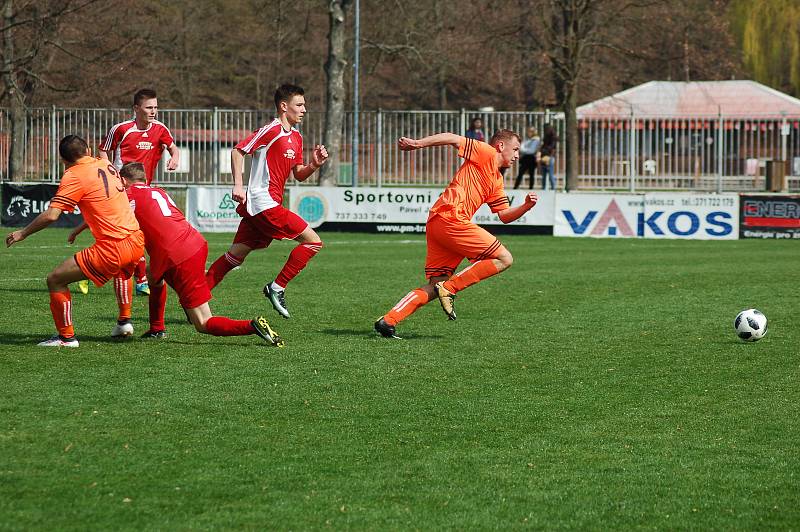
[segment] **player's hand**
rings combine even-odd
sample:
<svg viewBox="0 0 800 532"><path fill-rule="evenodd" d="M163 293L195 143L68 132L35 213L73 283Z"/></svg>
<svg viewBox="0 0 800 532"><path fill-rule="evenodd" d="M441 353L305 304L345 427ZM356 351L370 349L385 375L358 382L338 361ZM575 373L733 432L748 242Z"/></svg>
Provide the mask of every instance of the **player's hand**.
<svg viewBox="0 0 800 532"><path fill-rule="evenodd" d="M329 156L327 149L324 145L316 145L312 154L312 164L318 168L324 164L327 160Z"/></svg>
<svg viewBox="0 0 800 532"><path fill-rule="evenodd" d="M25 238L21 230L17 230L12 232L7 235L6 239L6 243L7 247L11 247L12 245L25 239Z"/></svg>
<svg viewBox="0 0 800 532"><path fill-rule="evenodd" d="M421 148L417 140L405 137L401 137L398 141L398 146L401 151L412 151Z"/></svg>
<svg viewBox="0 0 800 532"><path fill-rule="evenodd" d="M244 187L240 185L234 185L231 196L233 200L239 203L243 203L246 201L246 197Z"/></svg>
<svg viewBox="0 0 800 532"><path fill-rule="evenodd" d="M175 171L178 167L178 160L175 158L170 158L168 162L167 163L167 170L170 171Z"/></svg>
<svg viewBox="0 0 800 532"><path fill-rule="evenodd" d="M72 244L74 243L76 239L78 234L83 231L74 230L72 231L71 231L67 238L67 242L68 244Z"/></svg>
<svg viewBox="0 0 800 532"><path fill-rule="evenodd" d="M534 192L530 192L526 195L524 204L527 205L529 209L536 205L538 201L538 195Z"/></svg>

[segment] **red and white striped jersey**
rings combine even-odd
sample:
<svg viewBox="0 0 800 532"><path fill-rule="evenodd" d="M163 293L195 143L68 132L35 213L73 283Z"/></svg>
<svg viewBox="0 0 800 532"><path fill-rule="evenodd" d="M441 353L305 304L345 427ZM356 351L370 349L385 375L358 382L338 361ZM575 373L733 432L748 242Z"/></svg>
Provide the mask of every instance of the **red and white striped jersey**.
<svg viewBox="0 0 800 532"><path fill-rule="evenodd" d="M99 146L100 150L107 152L114 152L113 164L119 168L124 164L131 162L141 162L144 166L148 184L152 181L157 166L161 158L163 149L174 143L174 138L165 124L156 120L149 124L147 128L143 130L138 129L135 120L131 119L114 125L107 134L104 141Z"/></svg>
<svg viewBox="0 0 800 532"><path fill-rule="evenodd" d="M294 167L303 164L303 153L302 136L296 129L284 130L278 118L252 133L235 147L253 157L247 193L247 212L252 215L282 204L285 184Z"/></svg>

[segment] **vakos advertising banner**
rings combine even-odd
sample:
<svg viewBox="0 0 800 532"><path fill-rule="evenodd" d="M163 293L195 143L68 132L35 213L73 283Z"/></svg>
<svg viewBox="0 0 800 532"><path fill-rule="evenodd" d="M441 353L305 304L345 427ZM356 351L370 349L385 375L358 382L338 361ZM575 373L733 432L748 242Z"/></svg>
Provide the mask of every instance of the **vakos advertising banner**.
<svg viewBox="0 0 800 532"><path fill-rule="evenodd" d="M742 195L740 199L741 213L740 238L785 239L800 239L800 195Z"/></svg>
<svg viewBox="0 0 800 532"><path fill-rule="evenodd" d="M606 194L570 193L557 195L556 201L555 222L553 234L557 236L698 239L737 239L739 235L739 200L737 194L657 193L635 194Z"/></svg>
<svg viewBox="0 0 800 532"><path fill-rule="evenodd" d="M41 213L48 209L50 202L59 187L54 184L21 185L5 183L2 186L2 225L8 227L23 227L27 225ZM71 213L63 213L52 227L76 227L84 221L78 207Z"/></svg>
<svg viewBox="0 0 800 532"><path fill-rule="evenodd" d="M324 225L323 229L338 229L365 230L379 232L424 233L429 210L443 190L438 188L316 187L293 187L290 192L291 200L290 208L301 216L314 228ZM536 191L539 197L537 205L522 217L505 227L521 232L550 232L549 227L553 225L553 216L556 194L552 191ZM484 204L472 219L476 224L493 226L503 225L499 218ZM527 190L507 190L506 193L512 206L523 203Z"/></svg>

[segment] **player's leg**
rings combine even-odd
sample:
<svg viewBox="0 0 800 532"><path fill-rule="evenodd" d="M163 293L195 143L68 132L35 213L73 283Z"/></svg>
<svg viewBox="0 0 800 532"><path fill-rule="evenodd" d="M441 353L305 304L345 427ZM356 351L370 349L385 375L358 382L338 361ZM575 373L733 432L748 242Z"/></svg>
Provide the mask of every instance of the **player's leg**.
<svg viewBox="0 0 800 532"><path fill-rule="evenodd" d="M76 262L74 257L70 257L48 274L47 279L51 311L57 331L56 335L39 343L38 346L49 347L79 347L79 342L75 337L72 319L72 300L68 284L87 278Z"/></svg>
<svg viewBox="0 0 800 532"><path fill-rule="evenodd" d="M249 253L254 249L265 247L269 242L264 243L264 238L256 224L254 217L244 216L240 222L232 244L227 252L220 256L211 266L206 273L206 281L211 291L223 279L228 272L242 264Z"/></svg>
<svg viewBox="0 0 800 532"><path fill-rule="evenodd" d="M216 336L236 336L257 335L269 344L278 347L284 347L285 343L262 315L252 320L237 320L222 316L213 316L208 303L206 302L199 306L185 310L196 330L201 333Z"/></svg>
<svg viewBox="0 0 800 532"><path fill-rule="evenodd" d="M135 283L135 291L136 295L149 295L150 291L146 268L146 261L144 256L142 256L136 265L134 273Z"/></svg>
<svg viewBox="0 0 800 532"><path fill-rule="evenodd" d="M273 236L288 236L299 243L292 251L286 262L274 281L264 286L264 294L271 302L276 311L285 318L290 317L285 297L285 289L290 281L300 273L314 256L321 250L323 244L318 234L298 215L281 207L268 210L269 220L276 230Z"/></svg>
<svg viewBox="0 0 800 532"><path fill-rule="evenodd" d="M125 338L132 336L134 329L131 321L132 313L132 296L134 292L134 275L124 279L122 274L114 277L113 281L114 289L119 311L116 325L112 331L111 336L118 339Z"/></svg>
<svg viewBox="0 0 800 532"><path fill-rule="evenodd" d="M425 267L425 273L429 283L413 290L400 299L388 312L375 323L375 329L384 337L398 338L395 333L397 325L436 297L435 290L436 284L449 278L463 257L449 249L439 234L437 216L433 220L429 220L426 226L426 235L427 249Z"/></svg>
<svg viewBox="0 0 800 532"><path fill-rule="evenodd" d="M165 310L167 298L167 286L163 279L150 284L150 292L148 300L149 320L149 329L140 337L147 339L161 339L166 337L165 322Z"/></svg>
<svg viewBox="0 0 800 532"><path fill-rule="evenodd" d="M450 320L455 320L454 298L457 293L481 281L497 274L509 268L513 263L513 258L509 251L491 234L476 225L471 224L459 228L449 234L450 240L455 248L466 255L472 264L455 274L447 280L436 284L436 292L444 311Z"/></svg>

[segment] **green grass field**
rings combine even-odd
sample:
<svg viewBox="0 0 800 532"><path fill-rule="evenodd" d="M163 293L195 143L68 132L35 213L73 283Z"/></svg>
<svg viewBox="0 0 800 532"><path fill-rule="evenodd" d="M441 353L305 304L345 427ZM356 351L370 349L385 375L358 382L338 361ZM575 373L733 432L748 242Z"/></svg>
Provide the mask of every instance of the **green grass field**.
<svg viewBox="0 0 800 532"><path fill-rule="evenodd" d="M800 249L794 241L702 242L501 237L516 259L510 271L468 289L457 298L458 321L449 323L435 301L397 328L404 341L383 340L372 331L372 322L421 281L425 248L422 236L322 234L327 246L288 289L291 320L281 320L260 293L264 282L274 277L292 247L288 242L254 254L215 290L214 313L247 319L263 312L287 341L286 349L269 348L256 337L220 338L199 335L187 324L172 292L167 309L168 340L115 343L108 339L117 311L111 286L74 295L74 318L80 349L40 349L34 344L54 333L44 278L49 270L76 250L65 245L66 230L49 229L1 253L0 285L0 530L186 530L190 529L351 530L437 529L752 530L800 528L800 312ZM771 320L766 339L750 345L737 340L731 324L738 310L756 306ZM209 235L211 261L227 248L231 235ZM146 331L146 298L135 299L136 334Z"/></svg>

